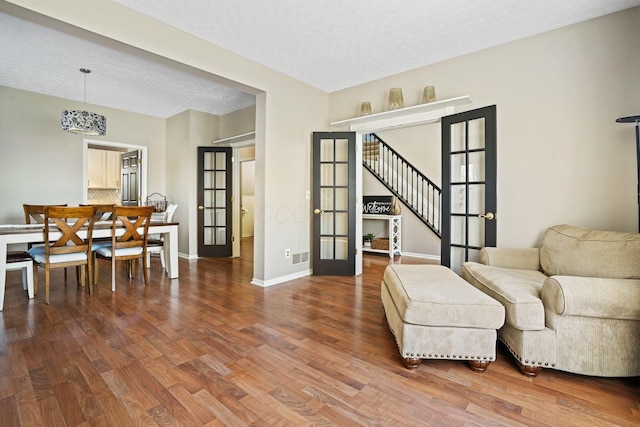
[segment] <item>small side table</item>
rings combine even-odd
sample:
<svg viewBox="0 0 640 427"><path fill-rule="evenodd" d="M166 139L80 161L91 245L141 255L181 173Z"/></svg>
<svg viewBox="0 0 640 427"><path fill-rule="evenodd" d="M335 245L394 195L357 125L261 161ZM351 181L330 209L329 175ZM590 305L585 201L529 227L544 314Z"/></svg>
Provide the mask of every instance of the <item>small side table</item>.
<svg viewBox="0 0 640 427"><path fill-rule="evenodd" d="M389 257L392 258L396 255L401 255L401 223L402 215L393 215L371 214L362 214L362 220L374 220L387 221L387 231L389 239L389 250L375 249L368 247L363 247L364 252L384 253L388 253Z"/></svg>

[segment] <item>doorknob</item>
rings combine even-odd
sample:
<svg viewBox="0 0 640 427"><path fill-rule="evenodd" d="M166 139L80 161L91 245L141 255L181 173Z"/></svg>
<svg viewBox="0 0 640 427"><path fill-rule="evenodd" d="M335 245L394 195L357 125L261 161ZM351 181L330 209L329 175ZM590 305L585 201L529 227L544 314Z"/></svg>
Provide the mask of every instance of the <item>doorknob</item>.
<svg viewBox="0 0 640 427"><path fill-rule="evenodd" d="M200 205L198 207L199 210L204 210L204 206Z"/></svg>
<svg viewBox="0 0 640 427"><path fill-rule="evenodd" d="M315 209L314 210L314 214L319 214L323 212L323 211L317 208Z"/></svg>
<svg viewBox="0 0 640 427"><path fill-rule="evenodd" d="M495 214L491 212L487 212L486 214L479 214L478 217L484 218L488 220L492 220L495 219Z"/></svg>

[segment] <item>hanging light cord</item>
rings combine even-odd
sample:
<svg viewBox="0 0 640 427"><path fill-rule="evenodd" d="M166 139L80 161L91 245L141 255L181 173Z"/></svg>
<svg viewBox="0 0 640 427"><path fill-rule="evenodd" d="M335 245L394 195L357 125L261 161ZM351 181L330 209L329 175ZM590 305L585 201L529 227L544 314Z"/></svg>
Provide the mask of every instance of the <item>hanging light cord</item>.
<svg viewBox="0 0 640 427"><path fill-rule="evenodd" d="M84 103L86 106L86 85L87 73L88 75L91 71L90 69L82 68L80 70L84 75Z"/></svg>

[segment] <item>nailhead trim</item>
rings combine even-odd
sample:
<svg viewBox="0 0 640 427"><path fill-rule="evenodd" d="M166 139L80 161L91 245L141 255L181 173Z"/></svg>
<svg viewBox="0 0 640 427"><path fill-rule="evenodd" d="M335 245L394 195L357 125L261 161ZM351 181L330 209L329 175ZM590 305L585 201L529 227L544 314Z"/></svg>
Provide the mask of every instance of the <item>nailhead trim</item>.
<svg viewBox="0 0 640 427"><path fill-rule="evenodd" d="M526 359L523 362L523 358L502 339L500 337L500 341L504 343L507 348L516 359L521 363L530 366L534 366L536 365L541 366L543 363L546 367L547 366L551 365L552 368L555 367L555 363L554 363L539 361L532 360L530 363L530 361Z"/></svg>
<svg viewBox="0 0 640 427"><path fill-rule="evenodd" d="M479 355L471 355L473 356L458 354L460 355L452 354L454 355L449 354L445 355L446 354L421 353L411 353L405 352L402 357L409 358L416 358L445 359L475 360L495 361L495 356Z"/></svg>
<svg viewBox="0 0 640 427"><path fill-rule="evenodd" d="M404 358L413 358L418 357L436 359L443 358L456 359L473 360L477 358L479 360L483 359L490 361L495 361L495 356L479 356L481 355L474 356L470 356L466 354L464 356L460 355L449 355L439 354L441 355L430 353L422 353L422 355L419 353L415 354L413 353L401 352ZM389 328L396 341L396 345L400 351L400 346L395 335L391 329Z"/></svg>

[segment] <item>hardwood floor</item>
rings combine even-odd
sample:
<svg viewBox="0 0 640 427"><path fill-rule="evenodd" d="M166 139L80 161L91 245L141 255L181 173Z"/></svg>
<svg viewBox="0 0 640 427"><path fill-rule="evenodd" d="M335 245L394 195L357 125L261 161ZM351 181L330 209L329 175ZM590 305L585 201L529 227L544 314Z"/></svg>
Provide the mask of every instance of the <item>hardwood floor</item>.
<svg viewBox="0 0 640 427"><path fill-rule="evenodd" d="M19 271L8 272L5 308L0 314L0 426L223 426L328 425L353 426L520 426L640 426L640 383L638 379L589 378L546 369L534 380L520 375L508 354L500 347L498 359L482 374L472 372L463 361L425 360L414 372L403 367L380 302L380 282L388 257L366 255L365 274L359 277L307 277L264 289L251 285L251 259L180 260L180 278L172 281L162 274L158 258L153 259L149 287L143 286L141 274L129 282L123 264L118 270L117 292L110 292L108 263L101 263L99 290L91 296L70 277L65 286L63 273L52 273L51 304L45 306L43 288L31 302L22 288ZM394 262L421 263L425 261L404 257Z"/></svg>

